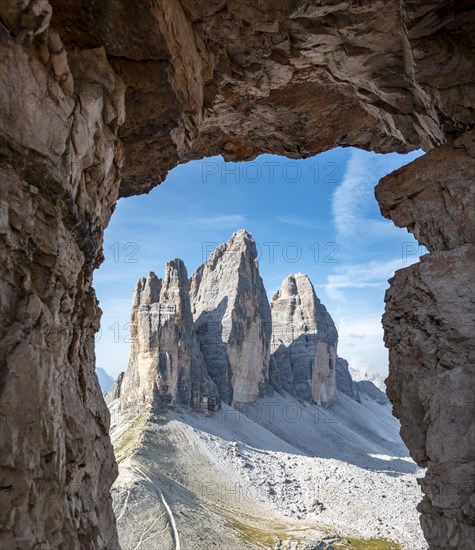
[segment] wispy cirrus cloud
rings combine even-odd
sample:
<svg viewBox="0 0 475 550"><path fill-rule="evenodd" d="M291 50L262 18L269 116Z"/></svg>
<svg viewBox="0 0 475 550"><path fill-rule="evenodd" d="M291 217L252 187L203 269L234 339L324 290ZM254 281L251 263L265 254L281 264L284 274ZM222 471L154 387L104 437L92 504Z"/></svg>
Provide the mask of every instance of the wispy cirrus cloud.
<svg viewBox="0 0 475 550"><path fill-rule="evenodd" d="M369 262L357 264L346 264L327 276L327 282L318 286L323 287L328 295L333 299L341 301L345 299L344 290L354 289L375 288L385 289L388 285L388 279L392 277L396 270L407 267L419 259L415 258L404 260L400 258L384 261L374 260Z"/></svg>
<svg viewBox="0 0 475 550"><path fill-rule="evenodd" d="M275 217L275 220L285 224L292 225L309 229L320 229L322 224L319 224L314 220L308 218L286 215L282 215L284 216L279 216Z"/></svg>
<svg viewBox="0 0 475 550"><path fill-rule="evenodd" d="M389 220L385 220L379 215L374 196L374 189L380 178L419 156L419 152L406 155L379 155L355 149L351 153L342 183L336 189L332 198L332 211L338 242L351 241L370 242L398 235L398 230Z"/></svg>

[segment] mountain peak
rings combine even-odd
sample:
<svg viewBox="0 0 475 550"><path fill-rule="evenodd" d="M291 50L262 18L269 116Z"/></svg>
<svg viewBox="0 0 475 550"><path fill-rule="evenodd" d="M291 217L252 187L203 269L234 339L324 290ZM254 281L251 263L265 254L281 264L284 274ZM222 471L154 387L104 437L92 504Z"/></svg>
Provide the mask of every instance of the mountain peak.
<svg viewBox="0 0 475 550"><path fill-rule="evenodd" d="M189 296L189 284L186 267L181 259L173 259L166 263L163 281L151 271L146 278L142 278L137 282L131 316L131 343L129 365L120 385L118 397L123 408L139 404L144 405L152 410L161 409L164 405L175 404L188 405L198 409L213 410L219 401L217 388L209 377L194 329Z"/></svg>
<svg viewBox="0 0 475 550"><path fill-rule="evenodd" d="M271 304L272 318L272 339L271 343L273 383L295 397L309 401L327 402L333 399L336 390L335 373L337 346L337 333L333 320L316 295L312 284L308 276L302 273L296 273L285 278L280 288L273 296Z"/></svg>
<svg viewBox="0 0 475 550"><path fill-rule="evenodd" d="M188 282L188 276L186 267L182 259L175 258L166 262L165 268L164 283L168 282L172 279L177 281L181 285L186 289Z"/></svg>
<svg viewBox="0 0 475 550"><path fill-rule="evenodd" d="M229 240L249 240L253 242L254 242L254 240L252 234L245 229L243 228L242 228L233 233Z"/></svg>
<svg viewBox="0 0 475 550"><path fill-rule="evenodd" d="M269 302L258 270L256 246L251 234L241 229L213 251L208 262L199 267L192 276L190 294L195 326L209 372L219 389L221 398L225 403L237 405L252 402L260 396L268 380L271 323Z"/></svg>
<svg viewBox="0 0 475 550"><path fill-rule="evenodd" d="M133 307L140 305L149 305L158 302L161 288L161 281L152 270L150 271L145 279L145 277L139 278L135 286L133 298Z"/></svg>
<svg viewBox="0 0 475 550"><path fill-rule="evenodd" d="M281 298L291 296L296 296L301 293L305 293L314 294L314 288L308 276L300 272L295 274L290 274L286 277L282 283L281 288L275 294L276 298Z"/></svg>
<svg viewBox="0 0 475 550"><path fill-rule="evenodd" d="M251 234L243 228L237 231L225 242L216 247L211 253L207 262L214 266L223 256L226 256L228 262L239 264L243 256L247 257L252 261L256 261L257 257L257 251L256 244Z"/></svg>

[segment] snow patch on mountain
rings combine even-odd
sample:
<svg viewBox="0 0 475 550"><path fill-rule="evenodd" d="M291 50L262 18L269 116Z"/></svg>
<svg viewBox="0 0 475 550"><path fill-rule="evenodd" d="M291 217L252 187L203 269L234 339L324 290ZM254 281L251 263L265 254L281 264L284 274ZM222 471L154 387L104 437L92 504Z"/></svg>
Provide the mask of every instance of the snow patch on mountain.
<svg viewBox="0 0 475 550"><path fill-rule="evenodd" d="M356 368L351 366L349 368L351 376L355 382L366 380L370 381L379 389L386 394L386 386L384 382L387 376L387 372L373 371L360 368Z"/></svg>

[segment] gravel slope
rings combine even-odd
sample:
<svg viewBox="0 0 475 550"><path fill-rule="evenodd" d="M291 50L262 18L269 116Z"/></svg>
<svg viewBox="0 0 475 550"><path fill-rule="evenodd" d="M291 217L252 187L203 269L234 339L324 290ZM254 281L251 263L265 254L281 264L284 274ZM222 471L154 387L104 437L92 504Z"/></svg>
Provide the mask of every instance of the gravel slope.
<svg viewBox="0 0 475 550"><path fill-rule="evenodd" d="M113 489L114 506L118 520L119 536L123 550L191 549L226 548L230 550L250 548L311 548L329 534L366 539L386 539L399 542L402 548L421 550L426 548L415 508L422 496L415 478L423 474L411 460L398 434L399 424L391 415L390 408L364 398L359 404L340 392L334 406L325 409L298 403L292 398L275 393L240 412L226 406L218 413L208 416L186 410L173 410L154 420L118 417L116 403L111 405L114 423L112 435L120 466L120 475ZM380 541L378 548L397 548L394 543ZM341 548L366 547L342 543Z"/></svg>

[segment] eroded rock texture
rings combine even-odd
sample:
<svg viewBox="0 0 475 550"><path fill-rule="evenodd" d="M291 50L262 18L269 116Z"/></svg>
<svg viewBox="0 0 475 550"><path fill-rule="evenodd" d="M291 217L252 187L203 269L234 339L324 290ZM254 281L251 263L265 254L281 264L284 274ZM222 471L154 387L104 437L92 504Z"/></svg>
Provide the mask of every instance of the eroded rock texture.
<svg viewBox="0 0 475 550"><path fill-rule="evenodd" d="M189 283L186 268L181 260L177 259L167 262L163 281L152 272L137 282L133 298L130 335L131 347L128 368L121 381L119 392L121 408L134 407L144 410L160 409L167 405L182 404L200 409L213 410L218 404L219 399L216 385L209 377L194 329L189 296Z"/></svg>
<svg viewBox="0 0 475 550"><path fill-rule="evenodd" d="M0 226L2 320L0 377L1 421L0 546L7 548L115 548L117 543L108 490L116 471L108 434L108 416L94 372L94 333L98 328L100 314L91 285L93 269L100 263L102 236L119 193L125 196L149 191L176 163L221 152L227 159L244 160L266 151L300 159L338 145L353 145L382 152L406 151L419 147L432 151L385 181L385 190L408 187L396 200L380 198L384 212L418 233L433 254L394 278L388 297L385 331L391 359L390 394L403 423L403 434L414 456L429 465L422 523L432 548L472 548L473 516L467 489L461 490L459 471L466 472L470 458L460 437L468 417L454 400L450 434L442 409L456 394L469 370L470 328L467 275L471 271L469 245L473 243L473 222L464 198L472 164L469 147L458 145L473 123L475 73L471 40L475 32L472 2L377 0L369 3L295 0L152 0L132 2L128 0L3 0L0 4L0 160L1 169ZM32 425L24 411L35 403L42 409ZM455 169L448 157L460 158ZM428 391L426 382L434 384L435 392Z"/></svg>
<svg viewBox="0 0 475 550"><path fill-rule="evenodd" d="M59 34L48 27L52 9L47 2L2 2L0 33L1 110L0 115L1 200L0 231L1 268L0 459L0 547L7 549L52 548L118 548L109 488L118 473L109 436L109 416L95 374L94 336L99 327L100 313L92 286L92 270L101 262L102 235L118 195L122 149L117 131L124 120L124 84L108 63L104 48L66 52Z"/></svg>
<svg viewBox="0 0 475 550"><path fill-rule="evenodd" d="M222 153L227 159L244 160L266 152L300 158L340 145L353 145L382 152L434 147L459 134L473 122L474 82L470 32L474 25L470 2L376 0L372 2L354 2L291 0L261 0L254 2L211 0L154 0L131 3L127 0L89 0L87 6L75 0L53 0L52 24L59 29L67 47L93 48L104 46L116 71L127 84L126 105L128 116L120 132L129 161L124 165L121 193L125 196L147 191L166 176L166 171L182 160Z"/></svg>
<svg viewBox="0 0 475 550"><path fill-rule="evenodd" d="M299 273L287 277L283 282L279 291L275 293L271 301L272 323L272 332L271 349L273 362L272 367L276 370L274 384L297 398L320 403L332 401L336 391L336 369L338 334L333 320L316 295L312 283L306 275Z"/></svg>
<svg viewBox="0 0 475 550"><path fill-rule="evenodd" d="M357 383L353 381L351 374L349 370L348 362L344 359L340 357L337 357L336 364L336 386L338 390L344 393L353 399L359 402L359 396Z"/></svg>
<svg viewBox="0 0 475 550"><path fill-rule="evenodd" d="M432 548L472 548L475 544L475 304L474 277L475 265L474 232L474 192L475 156L474 137L472 132L431 152L382 180L376 190L383 214L394 220L397 225L407 226L431 252L414 265L396 272L386 296L386 310L383 320L386 344L390 354L390 373L387 381L388 395L401 422L401 433L414 459L421 465L429 467L421 484L426 497L419 506L424 533Z"/></svg>
<svg viewBox="0 0 475 550"><path fill-rule="evenodd" d="M238 407L256 400L262 393L268 382L271 324L270 306L258 269L256 245L251 235L243 230L239 230L226 242L216 248L210 255L209 260L197 269L191 278L190 295L195 328L210 376L218 387L220 397L224 402Z"/></svg>

